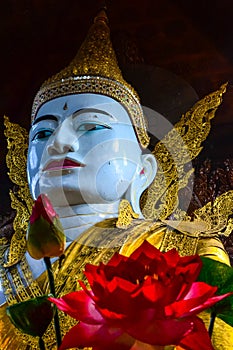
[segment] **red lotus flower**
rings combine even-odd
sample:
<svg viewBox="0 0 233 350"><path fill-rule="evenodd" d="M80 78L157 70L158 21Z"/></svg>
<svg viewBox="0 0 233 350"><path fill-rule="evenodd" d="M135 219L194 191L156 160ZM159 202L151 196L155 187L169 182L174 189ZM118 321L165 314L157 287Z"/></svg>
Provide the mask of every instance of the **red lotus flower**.
<svg viewBox="0 0 233 350"><path fill-rule="evenodd" d="M102 263L98 266L86 264L85 273L91 288L91 292L80 282L83 290L71 293L59 299L50 298L59 308L80 322L65 335L60 350L75 347L93 347L93 350L131 350L156 349L156 346L177 345L179 349L198 350L207 350L213 349L208 333L202 321L196 314L209 307L230 294L215 296L217 288L210 286L203 282L195 282L200 272L202 264L199 256L180 257L175 249L165 253L161 252L145 241L129 258L116 253L106 265Z"/></svg>
<svg viewBox="0 0 233 350"><path fill-rule="evenodd" d="M66 241L62 226L59 219L57 214L54 209L49 199L45 194L41 194L37 199L34 204L31 215L28 230L27 248L30 255L35 259L40 259L46 257L54 257L62 255L64 251L65 247L65 241Z"/></svg>

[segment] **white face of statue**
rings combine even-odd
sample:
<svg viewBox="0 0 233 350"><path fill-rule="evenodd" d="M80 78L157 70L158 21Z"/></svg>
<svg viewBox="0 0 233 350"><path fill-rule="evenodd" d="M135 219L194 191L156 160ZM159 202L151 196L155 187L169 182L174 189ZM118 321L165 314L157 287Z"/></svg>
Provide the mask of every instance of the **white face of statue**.
<svg viewBox="0 0 233 350"><path fill-rule="evenodd" d="M30 190L34 199L41 193L47 193L55 206L73 205L87 203L113 203L122 198L135 178L143 174L142 153L128 114L121 104L109 97L93 94L78 94L61 97L50 101L40 107L30 132L27 168Z"/></svg>

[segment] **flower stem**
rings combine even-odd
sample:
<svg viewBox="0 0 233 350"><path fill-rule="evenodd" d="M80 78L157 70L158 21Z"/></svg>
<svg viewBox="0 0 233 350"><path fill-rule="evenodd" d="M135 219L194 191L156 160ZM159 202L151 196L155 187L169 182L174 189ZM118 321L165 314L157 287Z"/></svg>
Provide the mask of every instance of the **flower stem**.
<svg viewBox="0 0 233 350"><path fill-rule="evenodd" d="M41 350L45 350L45 345L43 340L41 336L39 339L39 349Z"/></svg>
<svg viewBox="0 0 233 350"><path fill-rule="evenodd" d="M53 274L51 262L49 257L44 257L44 261L46 265L48 276L50 287L50 291L54 297L56 297L55 288L54 276ZM54 316L54 323L56 336L57 346L59 347L61 344L61 334L59 320L58 312L57 307Z"/></svg>
<svg viewBox="0 0 233 350"><path fill-rule="evenodd" d="M213 332L214 324L216 316L216 313L214 312L212 312L210 318L210 322L209 326L208 331L210 338L211 338Z"/></svg>

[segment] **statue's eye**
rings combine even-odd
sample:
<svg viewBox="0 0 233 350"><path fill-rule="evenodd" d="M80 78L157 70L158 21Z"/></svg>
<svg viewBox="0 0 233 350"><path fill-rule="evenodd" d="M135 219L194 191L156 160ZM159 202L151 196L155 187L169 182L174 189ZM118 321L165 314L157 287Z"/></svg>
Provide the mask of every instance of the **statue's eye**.
<svg viewBox="0 0 233 350"><path fill-rule="evenodd" d="M53 131L48 129L42 129L44 130L39 130L35 135L32 140L43 140L47 139L52 135Z"/></svg>
<svg viewBox="0 0 233 350"><path fill-rule="evenodd" d="M83 124L78 127L78 131L93 131L105 129L109 129L111 128L107 125L91 123L85 123Z"/></svg>

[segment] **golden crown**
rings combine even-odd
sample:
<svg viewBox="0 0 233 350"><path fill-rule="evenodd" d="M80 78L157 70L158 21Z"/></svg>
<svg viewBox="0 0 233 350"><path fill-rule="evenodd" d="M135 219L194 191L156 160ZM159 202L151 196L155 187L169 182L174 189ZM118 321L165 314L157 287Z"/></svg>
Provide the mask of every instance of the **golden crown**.
<svg viewBox="0 0 233 350"><path fill-rule="evenodd" d="M113 98L121 103L126 109L130 117L139 141L142 147L147 147L149 143L149 139L146 128L146 123L140 103L138 95L131 85L126 82L123 77L118 65L115 53L113 49L110 37L110 31L108 25L108 20L105 11L101 10L95 19L89 31L87 36L75 57L67 67L43 83L34 100L32 110L32 119L34 119L39 108L46 102L55 98L71 94L92 93L105 95Z"/></svg>

